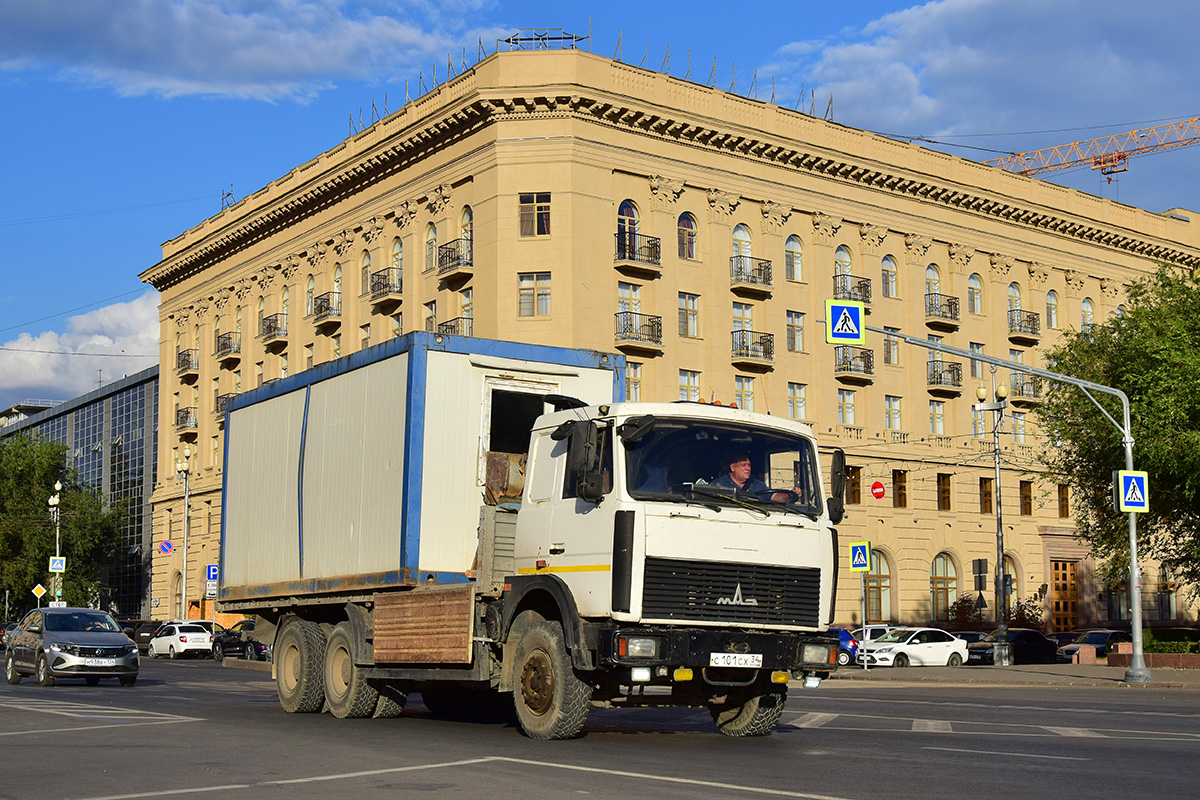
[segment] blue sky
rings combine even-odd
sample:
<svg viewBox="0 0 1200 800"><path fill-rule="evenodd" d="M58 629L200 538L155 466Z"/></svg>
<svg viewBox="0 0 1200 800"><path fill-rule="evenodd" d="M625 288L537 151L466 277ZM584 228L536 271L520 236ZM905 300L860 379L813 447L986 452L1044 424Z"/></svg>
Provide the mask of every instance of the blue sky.
<svg viewBox="0 0 1200 800"><path fill-rule="evenodd" d="M978 160L1080 140L1200 115L1195 39L1200 6L1186 0L1152 0L1136 9L1118 0L984 0L813 2L647 2L624 14L605 6L527 0L83 0L0 0L0 151L5 189L0 206L0 410L24 398L66 399L152 364L157 350L157 296L136 277L160 258L160 245L220 210L222 190L244 197L347 137L351 117L370 123L371 103L394 110L403 103L406 79L414 97L419 74L444 80L447 55L474 64L481 38L487 51L520 27L559 27L590 38L591 50L636 64L659 70L670 47L670 72L682 78L691 55L692 79L706 82L716 58L716 86L746 94L756 70L759 99L769 100L773 76L777 103L794 108L801 90L814 91L819 115L832 95L835 121L899 137L922 137L946 143L935 147ZM1186 148L1133 160L1132 169L1111 186L1090 170L1049 174L1054 182L1154 211L1182 207L1200 210L1200 148Z"/></svg>

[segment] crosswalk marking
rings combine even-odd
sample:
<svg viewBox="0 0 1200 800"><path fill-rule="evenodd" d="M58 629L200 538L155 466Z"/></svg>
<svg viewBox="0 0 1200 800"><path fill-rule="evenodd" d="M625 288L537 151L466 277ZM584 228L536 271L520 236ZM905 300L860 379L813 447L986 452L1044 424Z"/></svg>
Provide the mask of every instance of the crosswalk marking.
<svg viewBox="0 0 1200 800"><path fill-rule="evenodd" d="M1104 734L1093 730L1082 728L1047 726L1041 726L1047 731L1064 737L1081 738L1109 738Z"/></svg>
<svg viewBox="0 0 1200 800"><path fill-rule="evenodd" d="M801 728L815 728L820 727L836 719L840 715L827 713L817 713L808 713L791 722L790 725Z"/></svg>
<svg viewBox="0 0 1200 800"><path fill-rule="evenodd" d="M912 730L915 732L934 732L949 733L953 732L951 722L943 720L919 719L912 720Z"/></svg>

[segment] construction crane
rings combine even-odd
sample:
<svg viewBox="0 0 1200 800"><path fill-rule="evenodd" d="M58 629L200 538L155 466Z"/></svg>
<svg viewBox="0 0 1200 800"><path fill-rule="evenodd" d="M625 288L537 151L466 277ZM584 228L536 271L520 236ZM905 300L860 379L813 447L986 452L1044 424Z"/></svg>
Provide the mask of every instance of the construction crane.
<svg viewBox="0 0 1200 800"><path fill-rule="evenodd" d="M1108 175L1126 171L1128 159L1132 156L1192 145L1200 143L1200 117L1164 125L1135 130L1120 134L1030 152L1015 154L1002 158L990 160L983 163L1024 175L1031 175L1084 166Z"/></svg>

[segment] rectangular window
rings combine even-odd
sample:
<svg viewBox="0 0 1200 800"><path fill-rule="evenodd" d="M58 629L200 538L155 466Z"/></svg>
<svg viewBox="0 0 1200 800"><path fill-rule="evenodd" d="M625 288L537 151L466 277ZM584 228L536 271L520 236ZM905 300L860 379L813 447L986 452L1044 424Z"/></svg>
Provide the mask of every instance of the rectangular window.
<svg viewBox="0 0 1200 800"><path fill-rule="evenodd" d="M735 376L735 402L740 409L750 411L754 411L754 378L743 376Z"/></svg>
<svg viewBox="0 0 1200 800"><path fill-rule="evenodd" d="M390 327L392 339L398 337L402 334L403 325L402 324L402 312L398 312L390 316Z"/></svg>
<svg viewBox="0 0 1200 800"><path fill-rule="evenodd" d="M518 282L519 316L526 317L548 316L550 312L551 286L551 272L538 272L536 273L518 273Z"/></svg>
<svg viewBox="0 0 1200 800"><path fill-rule="evenodd" d="M280 355L279 367L280 371L280 377L285 378L288 376L289 364L288 354L285 352Z"/></svg>
<svg viewBox="0 0 1200 800"><path fill-rule="evenodd" d="M854 390L838 389L838 423L846 425L855 425L855 394Z"/></svg>
<svg viewBox="0 0 1200 800"><path fill-rule="evenodd" d="M678 313L679 335L686 338L696 338L700 337L698 321L699 295L680 292L678 296Z"/></svg>
<svg viewBox="0 0 1200 800"><path fill-rule="evenodd" d="M975 378L983 377L984 372L984 366L983 362L972 359L970 363L970 377ZM969 346L972 354L978 354L982 355L984 352L984 345L981 343L971 342Z"/></svg>
<svg viewBox="0 0 1200 800"><path fill-rule="evenodd" d="M336 359L341 357L341 334L335 334L331 337L332 345L332 358Z"/></svg>
<svg viewBox="0 0 1200 800"><path fill-rule="evenodd" d="M371 340L370 323L360 326L360 349L368 349L371 345Z"/></svg>
<svg viewBox="0 0 1200 800"><path fill-rule="evenodd" d="M256 382L255 386L262 386L264 382L265 378L264 362L256 362L255 368Z"/></svg>
<svg viewBox="0 0 1200 800"><path fill-rule="evenodd" d="M424 329L428 332L432 332L436 330L437 324L437 302L435 300L424 303Z"/></svg>
<svg viewBox="0 0 1200 800"><path fill-rule="evenodd" d="M899 430L902 428L901 419L901 397L889 395L885 397L885 428L891 430Z"/></svg>
<svg viewBox="0 0 1200 800"><path fill-rule="evenodd" d="M550 210L551 194L547 193L523 193L519 195L520 236L525 237L550 236Z"/></svg>
<svg viewBox="0 0 1200 800"><path fill-rule="evenodd" d="M737 331L744 330L753 330L753 305L734 301L733 306L733 330Z"/></svg>
<svg viewBox="0 0 1200 800"><path fill-rule="evenodd" d="M861 503L862 468L857 466L846 466L846 502L849 504L857 504Z"/></svg>
<svg viewBox="0 0 1200 800"><path fill-rule="evenodd" d="M1057 488L1058 502L1058 516L1061 518L1069 518L1070 514L1069 491L1069 486L1060 483Z"/></svg>
<svg viewBox="0 0 1200 800"><path fill-rule="evenodd" d="M787 336L787 349L790 351L803 351L804 347L804 314L790 310L786 312Z"/></svg>
<svg viewBox="0 0 1200 800"><path fill-rule="evenodd" d="M993 495L994 479L989 477L984 477L979 479L979 490L980 514L993 514Z"/></svg>
<svg viewBox="0 0 1200 800"><path fill-rule="evenodd" d="M883 342L884 354L884 363L890 365L898 365L900 361L899 357L901 340L889 334L899 333L899 328L885 327L885 336Z"/></svg>
<svg viewBox="0 0 1200 800"><path fill-rule="evenodd" d="M986 415L984 411L972 408L972 432L974 436L981 438L986 437Z"/></svg>
<svg viewBox="0 0 1200 800"><path fill-rule="evenodd" d="M1020 481L1019 487L1020 505L1020 514L1024 516L1031 516L1033 513L1033 485L1031 481Z"/></svg>
<svg viewBox="0 0 1200 800"><path fill-rule="evenodd" d="M929 408L930 433L936 435L943 435L945 431L944 419L945 415L944 407L945 405L944 401L936 401L930 400Z"/></svg>
<svg viewBox="0 0 1200 800"><path fill-rule="evenodd" d="M642 371L642 364L635 362L627 362L626 369L626 400L634 402L641 400Z"/></svg>
<svg viewBox="0 0 1200 800"><path fill-rule="evenodd" d="M951 510L952 488L952 475L939 473L937 477L938 510L945 511Z"/></svg>
<svg viewBox="0 0 1200 800"><path fill-rule="evenodd" d="M794 383L788 382L788 412L789 418L799 420L807 419L806 406L806 384Z"/></svg>
<svg viewBox="0 0 1200 800"><path fill-rule="evenodd" d="M690 401L694 402L700 400L700 372L685 370L679 370L679 400L684 401Z"/></svg>
<svg viewBox="0 0 1200 800"><path fill-rule="evenodd" d="M892 470L892 488L893 506L897 508L907 508L907 472L903 470Z"/></svg>
<svg viewBox="0 0 1200 800"><path fill-rule="evenodd" d="M1014 412L1011 414L1012 420L1012 434L1014 443L1025 443L1026 439L1026 414L1023 412Z"/></svg>
<svg viewBox="0 0 1200 800"><path fill-rule="evenodd" d="M310 344L304 347L305 369L311 369L314 365L314 345Z"/></svg>

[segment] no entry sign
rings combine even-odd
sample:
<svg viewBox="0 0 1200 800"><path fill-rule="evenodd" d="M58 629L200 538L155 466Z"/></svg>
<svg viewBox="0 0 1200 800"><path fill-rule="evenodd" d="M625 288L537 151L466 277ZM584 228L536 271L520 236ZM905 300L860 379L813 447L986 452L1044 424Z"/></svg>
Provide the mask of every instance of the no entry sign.
<svg viewBox="0 0 1200 800"><path fill-rule="evenodd" d="M882 482L876 481L871 485L871 494L876 499L882 499L885 495L885 488Z"/></svg>

